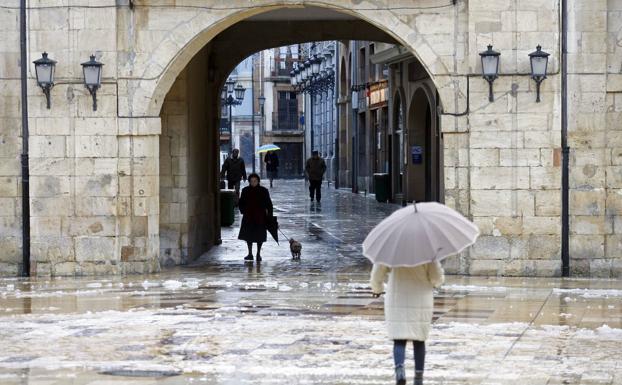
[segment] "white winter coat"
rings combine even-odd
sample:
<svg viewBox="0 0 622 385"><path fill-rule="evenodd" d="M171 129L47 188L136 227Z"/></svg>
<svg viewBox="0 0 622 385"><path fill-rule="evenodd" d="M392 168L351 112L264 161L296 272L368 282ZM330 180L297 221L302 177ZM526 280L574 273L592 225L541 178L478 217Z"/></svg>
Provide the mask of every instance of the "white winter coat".
<svg viewBox="0 0 622 385"><path fill-rule="evenodd" d="M438 261L414 267L404 267L390 268L386 266L375 264L372 269L370 282L372 290L375 294L381 294L384 290L383 284L388 273L389 276L384 303L385 318L389 338L395 340L410 340L425 341L429 334L433 313L433 288L441 285L444 281L444 270Z"/></svg>

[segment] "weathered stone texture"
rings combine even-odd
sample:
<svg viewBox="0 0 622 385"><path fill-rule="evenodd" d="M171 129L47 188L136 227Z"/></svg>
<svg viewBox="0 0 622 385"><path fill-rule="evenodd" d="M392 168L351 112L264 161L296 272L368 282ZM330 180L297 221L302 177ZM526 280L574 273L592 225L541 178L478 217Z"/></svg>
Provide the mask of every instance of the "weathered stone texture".
<svg viewBox="0 0 622 385"><path fill-rule="evenodd" d="M29 13L29 63L46 49L57 62L57 84L52 90L52 108L48 110L29 64L30 164L34 271L44 275L148 272L157 270L160 264L182 263L202 237L214 237L214 228L198 234L196 224L217 213L216 194L195 184L193 164L199 158L191 146L213 140L205 134L190 133L188 127L212 125L188 113L189 104L196 101L210 108L208 86L218 81L209 77L206 60L190 81L186 76L190 62L220 29L258 11L247 1L211 1L231 7L220 10L138 6L133 11L113 0L98 0L96 9L78 7L41 7L46 4L34 2ZM354 14L398 36L421 60L436 84L444 110L457 112L466 109L466 75L481 72L479 52L489 43L502 52L499 77L494 84L495 102L488 102L488 83L476 75L470 78L470 114L465 117L441 116L444 145L445 201L480 225L483 238L450 267L451 271L474 274L559 275L561 195L559 37L559 2L547 0L458 1L455 6L432 9L391 9L392 2L358 4L351 0L337 0L322 6L350 8ZM622 31L622 6L618 0L569 1L569 108L571 246L573 273L600 276L620 276L622 256L615 253L622 227L622 129L622 49L616 44ZM20 132L19 57L18 10L0 10L0 245L0 274L15 274L19 270L21 237ZM93 52L104 63L103 86L98 92L98 111L92 111L92 98L81 83L81 63ZM538 43L550 54L549 77L542 84L542 102L535 103L535 84L529 77L529 54ZM300 4L300 0L278 1L278 5Z"/></svg>

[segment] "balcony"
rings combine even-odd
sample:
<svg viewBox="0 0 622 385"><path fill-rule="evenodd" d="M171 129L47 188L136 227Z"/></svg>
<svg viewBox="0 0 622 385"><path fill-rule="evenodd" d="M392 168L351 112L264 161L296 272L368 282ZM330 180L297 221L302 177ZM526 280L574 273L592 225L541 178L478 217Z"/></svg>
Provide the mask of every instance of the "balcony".
<svg viewBox="0 0 622 385"><path fill-rule="evenodd" d="M278 112L272 112L272 133L276 134L293 135L299 134L302 131L302 127L299 122L299 114L279 118Z"/></svg>
<svg viewBox="0 0 622 385"><path fill-rule="evenodd" d="M271 61L270 66L270 75L267 80L270 81L290 81L290 73L294 68L294 63L299 61L288 56L288 58L275 58Z"/></svg>

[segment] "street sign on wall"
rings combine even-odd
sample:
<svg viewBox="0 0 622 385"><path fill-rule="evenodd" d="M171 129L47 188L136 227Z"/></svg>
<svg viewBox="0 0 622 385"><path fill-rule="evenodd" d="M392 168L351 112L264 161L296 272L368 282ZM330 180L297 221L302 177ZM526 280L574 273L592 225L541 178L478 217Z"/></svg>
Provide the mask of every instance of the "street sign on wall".
<svg viewBox="0 0 622 385"><path fill-rule="evenodd" d="M422 164L423 160L423 150L422 146L412 146L411 148L411 152L412 164Z"/></svg>

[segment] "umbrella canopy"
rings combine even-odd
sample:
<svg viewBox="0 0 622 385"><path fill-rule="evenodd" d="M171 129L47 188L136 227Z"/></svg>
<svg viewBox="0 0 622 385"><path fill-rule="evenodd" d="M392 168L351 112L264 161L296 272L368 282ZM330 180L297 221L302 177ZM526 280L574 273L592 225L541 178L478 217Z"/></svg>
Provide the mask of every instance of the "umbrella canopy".
<svg viewBox="0 0 622 385"><path fill-rule="evenodd" d="M270 151L276 151L281 149L277 146L273 144L267 144L265 145L259 146L257 149L257 153L264 153Z"/></svg>
<svg viewBox="0 0 622 385"><path fill-rule="evenodd" d="M458 253L474 243L479 235L479 230L475 225L456 211L442 204L435 202L422 202L398 210L378 224L368 235L363 243L363 254L374 263L381 264L392 267L411 267L434 261L439 261L447 257Z"/></svg>
<svg viewBox="0 0 622 385"><path fill-rule="evenodd" d="M278 220L276 216L268 216L267 219L266 227L268 232L272 235L273 239L279 244L278 233L279 227Z"/></svg>

